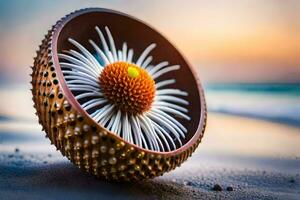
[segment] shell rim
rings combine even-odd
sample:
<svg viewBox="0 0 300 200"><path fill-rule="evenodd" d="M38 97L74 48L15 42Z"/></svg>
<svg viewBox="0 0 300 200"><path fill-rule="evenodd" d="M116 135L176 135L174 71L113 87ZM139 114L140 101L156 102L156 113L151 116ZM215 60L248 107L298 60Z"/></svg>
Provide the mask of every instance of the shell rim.
<svg viewBox="0 0 300 200"><path fill-rule="evenodd" d="M205 101L204 92L200 80L196 71L192 65L188 62L183 54L164 36L153 28L153 27L143 21L136 18L125 13L109 9L103 8L87 8L83 9L77 10L67 15L57 22L54 26L53 33L51 39L51 55L54 67L57 73L59 85L69 103L83 116L94 122L99 127L103 130L105 130L108 134L116 139L121 141L128 145L138 149L145 152L158 155L170 156L177 155L187 150L196 143L198 139L202 139L205 130L205 124L207 119L206 110L206 105ZM182 57L187 66L191 71L191 73L197 85L197 89L199 94L200 112L200 117L198 122L198 126L196 131L190 139L183 145L175 150L163 152L155 151L143 148L137 145L128 142L121 137L115 134L93 120L90 116L80 105L67 85L60 66L58 56L57 48L57 44L60 33L65 25L69 22L75 18L79 16L91 12L104 12L112 14L120 15L139 22L147 26L155 32L162 36Z"/></svg>

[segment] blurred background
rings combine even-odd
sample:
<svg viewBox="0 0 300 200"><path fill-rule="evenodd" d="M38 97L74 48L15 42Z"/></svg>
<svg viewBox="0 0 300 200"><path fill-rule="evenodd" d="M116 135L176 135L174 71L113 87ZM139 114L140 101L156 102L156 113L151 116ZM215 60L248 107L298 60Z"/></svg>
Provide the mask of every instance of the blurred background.
<svg viewBox="0 0 300 200"><path fill-rule="evenodd" d="M206 90L209 111L212 111L265 119L300 127L300 2L296 0L281 1L277 0L255 1L257 0L227 1L200 1L196 0L187 2L183 1L137 1L131 0L123 1L119 0L111 1L77 0L72 1L56 0L47 1L31 0L1 0L0 13L0 71L1 101L0 114L8 116L20 116L27 117L32 116L29 88L30 76L30 70L35 52L48 29L59 19L74 10L86 7L101 7L115 9L132 15L150 24L175 44L197 70Z"/></svg>
<svg viewBox="0 0 300 200"><path fill-rule="evenodd" d="M111 0L107 1L85 0L0 0L0 178L0 193L7 197L18 191L21 199L25 193L29 198L33 191L44 199L44 194L56 190L60 199L61 187L65 188L64 195L70 191L78 192L78 196L83 195L100 195L107 190L107 184L99 186L100 182L92 181L95 187L86 187L86 178L77 172L44 136L38 123L31 98L30 85L31 77L29 76L35 53L46 33L60 18L75 10L88 7L100 7L118 10L145 21L169 39L196 69L204 86L208 109L208 127L201 145L189 162L162 179L179 184L174 189L183 189L181 180L192 181L192 185L200 188L201 192L211 193L210 186L217 180L222 184L242 188L240 195L249 194L243 199L252 199L250 195L274 194L273 198L283 195L281 199L286 199L288 192L299 200L300 122L300 1L296 0L218 0L212 1L192 0L188 1L178 0L139 0ZM119 188L113 186L112 195L123 195ZM199 177L192 174L183 175L192 168ZM74 185L72 181L74 176L81 179ZM137 186L133 188L133 195L141 189ZM36 179L25 174L36 174ZM291 184L296 182L298 189ZM40 184L35 184L41 180L45 180ZM14 180L14 184L6 183ZM253 188L259 192L253 193ZM54 187L47 187L48 183ZM105 188L101 192L98 188ZM230 176L234 170L234 176ZM249 187L249 193L245 193Z"/></svg>
<svg viewBox="0 0 300 200"><path fill-rule="evenodd" d="M300 2L296 0L283 1L275 0L209 1L162 1L158 0L150 1L119 0L111 1L77 0L70 1L58 0L45 1L33 0L0 0L0 92L0 118L5 122L0 124L2 130L14 129L19 127L24 130L19 121L33 122L25 125L31 129L37 129L36 120L32 106L30 88L30 67L33 63L33 57L46 32L58 19L75 10L87 7L101 7L113 9L129 14L147 22L168 38L185 56L196 69L205 88L208 107L210 112L227 114L266 120L300 128ZM13 126L14 122L8 119L19 119L18 126Z"/></svg>

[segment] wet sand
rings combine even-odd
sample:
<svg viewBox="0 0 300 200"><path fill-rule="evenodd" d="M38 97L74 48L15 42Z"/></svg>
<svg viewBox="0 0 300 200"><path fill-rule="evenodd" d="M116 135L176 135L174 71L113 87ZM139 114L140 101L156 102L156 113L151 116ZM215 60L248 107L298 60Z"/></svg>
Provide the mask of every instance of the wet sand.
<svg viewBox="0 0 300 200"><path fill-rule="evenodd" d="M9 120L0 122L0 193L1 199L125 199L252 199L300 199L300 129L279 124L257 120L218 114L209 113L208 126L202 143L192 157L179 168L163 176L148 181L132 183L112 183L97 179L81 171L75 167L54 148L44 136L37 126L35 121L29 122Z"/></svg>

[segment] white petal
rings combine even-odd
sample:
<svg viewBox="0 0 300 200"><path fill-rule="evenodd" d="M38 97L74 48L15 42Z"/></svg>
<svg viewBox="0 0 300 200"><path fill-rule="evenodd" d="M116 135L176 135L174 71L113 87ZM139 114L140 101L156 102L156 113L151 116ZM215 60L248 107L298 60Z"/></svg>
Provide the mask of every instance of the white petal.
<svg viewBox="0 0 300 200"><path fill-rule="evenodd" d="M175 104L167 102L161 101L155 101L152 105L158 108L158 109L164 106L167 107L173 108L179 111L187 113L188 111L187 109L181 106L179 106Z"/></svg>
<svg viewBox="0 0 300 200"><path fill-rule="evenodd" d="M160 70L160 69L165 67L168 66L169 63L167 61L163 61L165 62L162 62L156 65L151 68L147 69L149 74L151 75L155 73L156 71Z"/></svg>
<svg viewBox="0 0 300 200"><path fill-rule="evenodd" d="M99 68L97 71L91 66L80 60L68 55L64 54L58 54L58 57L62 59L64 59L70 62L71 63L75 64L75 65L79 66L84 69L90 69L96 76L100 76L99 75L101 71Z"/></svg>
<svg viewBox="0 0 300 200"><path fill-rule="evenodd" d="M147 58L141 65L142 68L146 68L151 62L153 59L153 58L154 57L151 56L147 57Z"/></svg>
<svg viewBox="0 0 300 200"><path fill-rule="evenodd" d="M106 42L105 38L103 34L97 25L95 28L100 38L102 45L104 49L105 55L106 53L106 56L111 64L112 62L113 64L114 60L113 57L111 53L108 48L108 46Z"/></svg>
<svg viewBox="0 0 300 200"><path fill-rule="evenodd" d="M94 92L86 92L88 93L83 93L76 96L75 95L76 100L79 100L83 98L90 97L103 97L103 94Z"/></svg>
<svg viewBox="0 0 300 200"><path fill-rule="evenodd" d="M155 101L167 101L181 104L185 105L189 105L189 102L185 100L174 96L166 95L158 95L156 96L155 97Z"/></svg>
<svg viewBox="0 0 300 200"><path fill-rule="evenodd" d="M96 71L98 67L99 68L101 69L101 65L99 63L91 53L79 43L73 39L71 38L69 38L68 41L77 47L90 61L93 64L92 67L93 65Z"/></svg>
<svg viewBox="0 0 300 200"><path fill-rule="evenodd" d="M168 72L180 69L180 66L179 65L175 65L173 66L167 67L156 72L157 73L152 74L152 78L155 79Z"/></svg>
<svg viewBox="0 0 300 200"><path fill-rule="evenodd" d="M90 43L94 48L104 62L104 65L110 64L110 62L106 56L100 48L96 45L94 41L90 40L89 41Z"/></svg>
<svg viewBox="0 0 300 200"><path fill-rule="evenodd" d="M83 66L72 64L70 63L60 62L60 65L64 68L72 69L73 71L78 72L82 72L90 75L97 79L99 75L100 74L93 71L89 70L88 69L83 67Z"/></svg>
<svg viewBox="0 0 300 200"><path fill-rule="evenodd" d="M127 45L125 41L123 44L122 51L123 57L122 55L123 59L121 60L126 61L127 61Z"/></svg>
<svg viewBox="0 0 300 200"><path fill-rule="evenodd" d="M108 27L106 25L105 29L108 36L109 41L110 45L110 49L112 52L115 63L116 62L118 61L116 48L115 45L112 35Z"/></svg>
<svg viewBox="0 0 300 200"><path fill-rule="evenodd" d="M131 63L132 62L133 54L134 54L133 49L129 49L128 53L127 62Z"/></svg>
<svg viewBox="0 0 300 200"><path fill-rule="evenodd" d="M175 79L168 79L170 80L166 80L156 83L155 86L156 84L156 89L163 87L167 85L169 85L175 83Z"/></svg>
<svg viewBox="0 0 300 200"><path fill-rule="evenodd" d="M136 63L136 65L141 66L141 65L146 57L156 46L156 45L157 44L153 43L149 45L143 52L138 59Z"/></svg>
<svg viewBox="0 0 300 200"><path fill-rule="evenodd" d="M94 80L96 83L98 80L98 78L94 78L96 77L89 74L80 72L71 71L67 70L62 70L62 71L65 77L67 75L71 75L79 78L82 77L88 78Z"/></svg>

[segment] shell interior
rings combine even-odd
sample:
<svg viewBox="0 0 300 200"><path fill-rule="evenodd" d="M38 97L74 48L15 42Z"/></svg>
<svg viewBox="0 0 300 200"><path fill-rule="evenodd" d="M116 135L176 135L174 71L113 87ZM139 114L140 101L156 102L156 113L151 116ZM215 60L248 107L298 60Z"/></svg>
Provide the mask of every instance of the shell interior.
<svg viewBox="0 0 300 200"><path fill-rule="evenodd" d="M136 139L125 134L120 134L118 128L114 129L110 128L111 132L119 135L129 142L149 150L160 151L170 151L178 149L189 141L197 131L200 119L201 108L200 97L196 78L185 60L177 50L165 38L148 26L138 21L124 15L117 15L107 12L92 12L77 16L71 20L64 26L59 35L57 45L57 53L65 55L66 50L74 50L79 52L83 55L85 54L78 49L78 44L76 47L76 42L83 46L94 58L98 62L93 65L100 65L99 71L96 70L95 74L99 73L99 77L105 66L107 66L107 61L98 57L98 53L89 40L92 40L104 53L104 47L101 42L101 38L95 28L96 26L103 33L104 39L109 44L110 39L107 28L113 37L115 48L117 50L124 50L124 41L128 45L125 57L129 58L129 49L132 49L134 52L130 61L134 64L144 65L138 60L148 46L155 43L157 47L148 53L152 60L147 63L151 67L168 60L169 66L180 66L180 67L156 77L152 75L156 84L161 83L167 80L176 80L176 82L168 85L165 89L177 89L188 94L179 96L184 101L188 102L188 105L182 106L189 111L186 114L190 120L184 118L172 113L173 118L186 129L184 132L184 136L179 139L175 137L165 125L157 123L158 126L171 136L164 142L159 142L163 140L160 136L156 145L147 140L148 132L141 128L141 134L146 138L144 143ZM108 104L99 104L95 106L90 106L90 109L85 109L93 99L89 96L84 95L87 91L83 91L75 87L81 84L77 80L77 85L72 83L76 82L76 73L79 71L75 71L73 78L67 78L73 70L61 63L68 63L66 58L60 58L61 70L59 73L63 73L66 82L73 95L70 102L74 104L79 104L82 110L85 110L92 118L96 112ZM95 122L105 127L112 121L117 119L116 117L104 122ZM75 100L78 95L84 96L82 98ZM99 91L99 95L102 89L100 84ZM94 83L99 84L95 79ZM134 135L133 130L129 131ZM156 93L160 93L157 88ZM109 59L109 55L105 57ZM114 50L110 49L111 53ZM117 108L116 113L119 113Z"/></svg>

